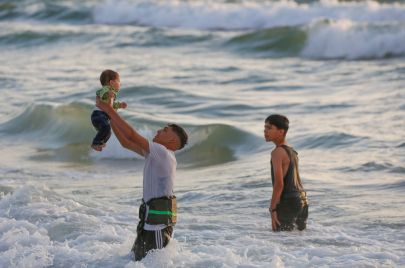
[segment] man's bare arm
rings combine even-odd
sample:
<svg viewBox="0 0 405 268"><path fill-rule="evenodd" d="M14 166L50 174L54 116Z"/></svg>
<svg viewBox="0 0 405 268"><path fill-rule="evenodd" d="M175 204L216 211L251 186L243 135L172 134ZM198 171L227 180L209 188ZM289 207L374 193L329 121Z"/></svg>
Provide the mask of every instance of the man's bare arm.
<svg viewBox="0 0 405 268"><path fill-rule="evenodd" d="M124 135L122 131L116 126L114 121L111 121L111 126L118 140L123 147L130 150L135 152L139 154L140 155L144 156L145 154L142 148L134 142L133 141L128 139L126 135Z"/></svg>
<svg viewBox="0 0 405 268"><path fill-rule="evenodd" d="M113 127L114 133L117 129L122 140L126 145L132 148L127 148L134 151L137 153L142 152L141 155L145 153L149 153L149 144L148 140L141 135L134 129L123 119L120 116L111 106L107 104L102 102L98 97L96 103L97 107L98 107L109 115ZM136 149L133 145L129 145L129 141L135 144L137 147ZM117 137L119 139L118 134ZM120 142L121 144L121 139Z"/></svg>

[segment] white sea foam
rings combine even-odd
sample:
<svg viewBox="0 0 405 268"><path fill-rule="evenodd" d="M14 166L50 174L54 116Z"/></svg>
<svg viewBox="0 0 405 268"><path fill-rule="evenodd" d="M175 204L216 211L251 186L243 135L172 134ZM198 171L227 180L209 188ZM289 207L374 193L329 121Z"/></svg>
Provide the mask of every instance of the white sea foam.
<svg viewBox="0 0 405 268"><path fill-rule="evenodd" d="M234 4L230 3L218 3L214 1L195 2L169 1L130 1L126 0L118 1L108 0L94 8L93 14L95 23L122 24L130 23L155 27L170 27L201 29L221 29L228 30L273 28L271 27L305 25L321 19L340 20L348 20L360 22L380 22L405 21L405 5L396 3L392 4L381 4L373 1L344 3L336 1L323 1L311 4L301 4L291 1Z"/></svg>
<svg viewBox="0 0 405 268"><path fill-rule="evenodd" d="M51 242L45 229L39 228L35 225L25 220L18 220L0 217L0 267L45 267L53 264L53 256L49 255L46 248L51 246Z"/></svg>
<svg viewBox="0 0 405 268"><path fill-rule="evenodd" d="M51 189L40 184L17 187L0 199L0 267L44 267L48 266L63 267L199 267L271 267L278 268L299 266L304 263L309 266L333 266L337 267L368 266L384 266L391 267L404 261L401 251L403 232L393 229L380 227L382 232L375 233L375 228L368 230L353 228L358 223L347 223L343 224L335 219L326 219L319 215L322 208L315 202L311 216L308 228L305 232L273 233L269 231L269 219L264 207L258 205L262 199L266 203L267 190L262 187L239 187L241 179L257 183L257 173L254 179L243 174L237 175L241 170L247 170L242 161L228 167L234 172L231 184L226 178L216 176L216 185L201 183L199 176L206 178L205 174L189 172L197 177L197 181L191 182L203 194L193 199L183 198L188 195L189 187L180 187L178 197L182 201L180 207L183 212L175 231L174 238L167 248L153 252L140 262L133 262L129 252L135 236L135 226L137 221L133 211L119 202L108 202L105 206L102 198L91 192L98 186L89 185L89 195L70 196L61 195ZM394 233L398 238L398 246L391 246ZM106 199L122 200L125 196L119 195ZM216 203L214 207L207 205L209 200ZM254 199L254 205L249 205L249 201L238 201ZM59 187L65 188L66 184L62 183ZM328 226L328 222L334 222L333 226ZM251 215L246 218L237 215ZM232 195L240 198L230 199ZM326 198L319 202L324 203Z"/></svg>
<svg viewBox="0 0 405 268"><path fill-rule="evenodd" d="M123 266L131 260L128 254L134 236L132 232L116 223L112 225L115 220L102 210L95 213L93 209L61 196L44 187L23 186L18 188L12 193L5 195L0 201L0 267L45 267L53 265L60 267L73 267L81 263L86 263L95 265L101 260L106 264L110 262Z"/></svg>

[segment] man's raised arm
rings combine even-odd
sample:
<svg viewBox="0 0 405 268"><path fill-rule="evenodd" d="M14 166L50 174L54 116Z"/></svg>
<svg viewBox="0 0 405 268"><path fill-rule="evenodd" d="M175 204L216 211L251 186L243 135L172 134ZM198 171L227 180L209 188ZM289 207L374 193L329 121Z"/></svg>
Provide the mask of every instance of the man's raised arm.
<svg viewBox="0 0 405 268"><path fill-rule="evenodd" d="M144 155L145 153L149 153L149 144L148 140L141 135L134 129L123 119L120 116L111 106L101 101L98 97L96 101L96 106L102 110L107 113L111 120L111 124L115 134L120 142L122 146L139 154Z"/></svg>

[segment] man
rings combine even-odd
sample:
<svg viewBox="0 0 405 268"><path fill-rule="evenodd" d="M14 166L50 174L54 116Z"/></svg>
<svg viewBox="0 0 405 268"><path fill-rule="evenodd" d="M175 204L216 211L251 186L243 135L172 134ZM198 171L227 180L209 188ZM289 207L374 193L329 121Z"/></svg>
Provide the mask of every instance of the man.
<svg viewBox="0 0 405 268"><path fill-rule="evenodd" d="M265 121L264 130L264 136L266 141L272 141L277 147L271 152L271 175L273 187L273 192L270 204L269 210L271 214L272 226L272 231L289 231L293 230L296 224L298 230L304 230L306 227L306 223L308 215L308 204L306 194L302 185L298 170L298 161L297 152L291 147L286 144L286 136L289 126L289 120L283 115L274 114L269 116Z"/></svg>
<svg viewBox="0 0 405 268"><path fill-rule="evenodd" d="M97 97L97 107L107 113L110 118L112 128L121 145L126 148L135 152L145 157L145 163L143 177L143 202L139 209L139 223L137 229L137 237L132 248L135 255L135 260L138 261L145 257L150 250L163 248L168 244L173 232L173 227L176 222L176 198L173 193L173 185L175 177L177 163L175 158L174 151L182 149L187 143L188 137L184 129L177 125L173 124L169 124L165 127L158 130L152 141L148 141L145 137L142 136L124 120L119 115L110 105L103 102Z"/></svg>

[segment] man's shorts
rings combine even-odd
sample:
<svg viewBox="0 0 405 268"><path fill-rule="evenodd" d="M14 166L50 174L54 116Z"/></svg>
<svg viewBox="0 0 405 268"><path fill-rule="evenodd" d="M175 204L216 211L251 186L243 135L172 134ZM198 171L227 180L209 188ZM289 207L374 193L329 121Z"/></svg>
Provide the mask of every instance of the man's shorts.
<svg viewBox="0 0 405 268"><path fill-rule="evenodd" d="M170 240L172 236L173 230L173 226L169 226L161 230L151 231L145 230L142 228L138 228L137 237L132 248L135 255L135 261L138 261L144 258L150 250L156 249L160 249L166 247Z"/></svg>

